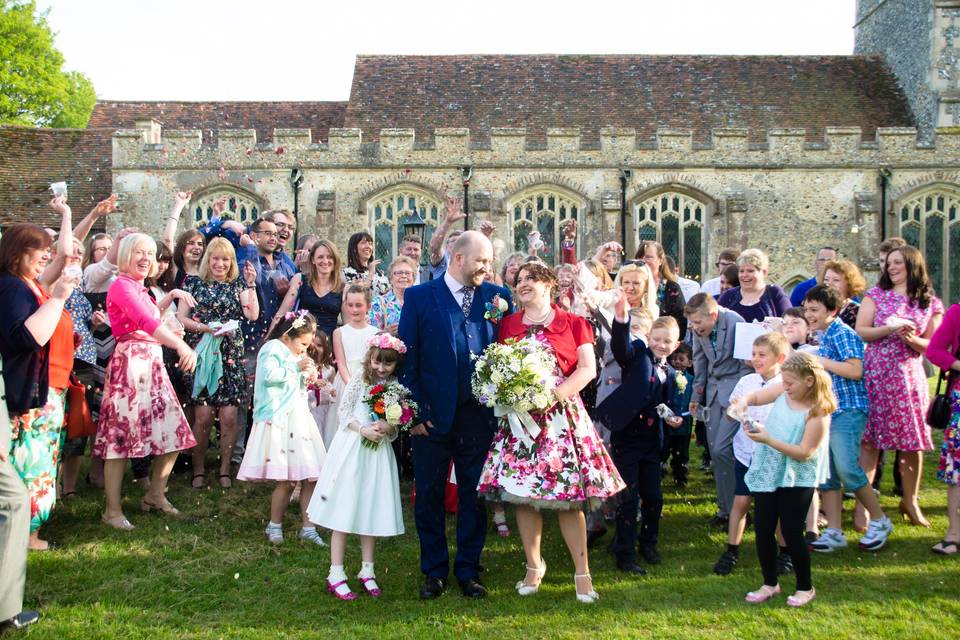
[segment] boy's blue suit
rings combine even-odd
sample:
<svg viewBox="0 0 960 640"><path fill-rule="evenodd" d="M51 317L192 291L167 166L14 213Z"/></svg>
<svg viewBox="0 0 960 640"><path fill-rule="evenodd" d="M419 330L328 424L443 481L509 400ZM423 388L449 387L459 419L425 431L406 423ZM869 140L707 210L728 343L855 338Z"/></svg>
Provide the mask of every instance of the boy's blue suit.
<svg viewBox="0 0 960 640"><path fill-rule="evenodd" d="M610 450L611 456L628 488L621 494L616 519L616 533L612 548L620 565L635 563L637 552L637 512L638 498L641 503L642 524L639 539L639 545L655 548L658 540L659 524L663 501L660 484L663 441L663 423L656 411L657 405L664 403L669 405L675 391L675 372L667 366L664 381L660 381L654 355L641 339L630 341L629 324L613 320L610 347L623 372L621 385L597 407L597 415L611 431Z"/></svg>
<svg viewBox="0 0 960 640"><path fill-rule="evenodd" d="M495 420L491 409L482 406L472 397L470 381L474 368L471 354L479 354L497 338L498 325L485 319L486 304L498 295L510 304L510 292L504 288L485 282L475 289L468 319L442 276L406 290L397 334L408 348L399 378L411 391L420 408L419 422L431 421L427 436L412 437L414 471L416 491L415 520L420 542L421 571L429 577L447 578L449 568L449 556L445 532L444 492L452 459L456 475L458 492L457 550L454 566L455 577L461 581L478 577L480 555L485 542L486 512L477 495L477 485L494 434Z"/></svg>

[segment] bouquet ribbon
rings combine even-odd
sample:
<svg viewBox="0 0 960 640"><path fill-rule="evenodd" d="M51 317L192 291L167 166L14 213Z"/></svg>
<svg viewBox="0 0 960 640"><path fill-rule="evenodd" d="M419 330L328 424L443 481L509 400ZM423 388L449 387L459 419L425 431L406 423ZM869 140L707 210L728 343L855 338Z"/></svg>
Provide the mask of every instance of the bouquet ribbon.
<svg viewBox="0 0 960 640"><path fill-rule="evenodd" d="M532 447L534 439L539 436L541 429L536 423L527 411L517 411L509 407L497 404L494 408L494 415L497 417L506 417L512 434L516 438L528 448Z"/></svg>

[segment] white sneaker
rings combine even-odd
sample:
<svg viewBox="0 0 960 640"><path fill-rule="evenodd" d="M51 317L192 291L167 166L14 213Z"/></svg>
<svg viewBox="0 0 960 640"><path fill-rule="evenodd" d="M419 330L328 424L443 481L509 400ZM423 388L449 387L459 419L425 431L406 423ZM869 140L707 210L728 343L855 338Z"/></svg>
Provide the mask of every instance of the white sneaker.
<svg viewBox="0 0 960 640"><path fill-rule="evenodd" d="M309 542L321 547L327 546L315 528L302 528L300 530L298 535L299 539Z"/></svg>
<svg viewBox="0 0 960 640"><path fill-rule="evenodd" d="M811 550L823 553L828 553L847 547L847 542L845 537L839 529L833 528L826 528L818 538L809 545Z"/></svg>
<svg viewBox="0 0 960 640"><path fill-rule="evenodd" d="M281 544L284 540L282 526L269 524L264 531L269 541L274 544Z"/></svg>
<svg viewBox="0 0 960 640"><path fill-rule="evenodd" d="M859 539L859 548L863 550L872 551L877 551L883 547L893 529L892 521L887 517L869 521L867 532Z"/></svg>

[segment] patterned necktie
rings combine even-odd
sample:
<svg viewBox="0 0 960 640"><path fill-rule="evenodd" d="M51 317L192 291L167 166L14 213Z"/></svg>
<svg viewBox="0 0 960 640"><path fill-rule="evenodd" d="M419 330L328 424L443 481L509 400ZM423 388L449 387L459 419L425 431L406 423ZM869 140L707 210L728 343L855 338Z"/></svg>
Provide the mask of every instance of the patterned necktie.
<svg viewBox="0 0 960 640"><path fill-rule="evenodd" d="M464 286L461 290L463 294L463 299L461 305L465 317L469 317L471 308L472 307L473 297L475 287L471 286Z"/></svg>

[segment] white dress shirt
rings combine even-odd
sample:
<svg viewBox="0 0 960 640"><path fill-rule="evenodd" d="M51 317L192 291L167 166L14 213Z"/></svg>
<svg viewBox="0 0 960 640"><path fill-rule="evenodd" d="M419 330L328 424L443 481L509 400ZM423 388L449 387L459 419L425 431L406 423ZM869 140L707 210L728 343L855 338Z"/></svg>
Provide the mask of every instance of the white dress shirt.
<svg viewBox="0 0 960 640"><path fill-rule="evenodd" d="M445 271L443 277L446 285L455 299L458 305L463 306L464 292L465 285L456 280L455 278L450 275L449 271Z"/></svg>

